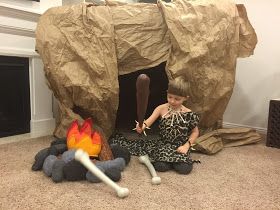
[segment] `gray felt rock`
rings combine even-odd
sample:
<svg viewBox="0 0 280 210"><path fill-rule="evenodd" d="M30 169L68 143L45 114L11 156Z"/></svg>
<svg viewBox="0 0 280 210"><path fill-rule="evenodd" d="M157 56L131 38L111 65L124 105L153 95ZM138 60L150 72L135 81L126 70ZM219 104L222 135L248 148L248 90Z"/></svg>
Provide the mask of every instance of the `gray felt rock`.
<svg viewBox="0 0 280 210"><path fill-rule="evenodd" d="M95 163L95 165L100 167L104 169L106 171L111 168L116 168L120 171L123 171L126 165L124 158L117 158L113 160L103 161L99 161Z"/></svg>
<svg viewBox="0 0 280 210"><path fill-rule="evenodd" d="M65 164L65 166L63 168L64 178L69 181L76 181L85 180L86 178L86 174L88 170L78 161L74 160L71 161Z"/></svg>
<svg viewBox="0 0 280 210"><path fill-rule="evenodd" d="M51 177L53 181L57 183L58 182L62 182L64 178L63 167L64 167L66 163L62 160L60 159L55 161L52 168L52 172Z"/></svg>
<svg viewBox="0 0 280 210"><path fill-rule="evenodd" d="M32 170L35 171L41 170L43 166L45 160L48 155L49 157L49 148L46 148L41 150L36 154L35 159L35 161L33 165L32 166Z"/></svg>
<svg viewBox="0 0 280 210"><path fill-rule="evenodd" d="M62 161L63 159L65 163L67 163L73 160L74 160L75 156L75 154L76 150L72 149L72 150L65 151L62 155Z"/></svg>
<svg viewBox="0 0 280 210"><path fill-rule="evenodd" d="M117 182L121 179L121 173L119 169L117 168L112 167L112 168L107 169L105 172L105 173L112 181Z"/></svg>
<svg viewBox="0 0 280 210"><path fill-rule="evenodd" d="M101 180L89 171L86 173L86 178L89 182L96 183L97 183L101 182ZM96 167L99 168L104 174L105 170L104 169L98 166Z"/></svg>
<svg viewBox="0 0 280 210"><path fill-rule="evenodd" d="M130 161L131 157L131 155L128 149L115 144L111 144L113 145L109 145L111 146L111 150L113 154L114 157L116 158L121 157L119 158L124 158L127 166Z"/></svg>
<svg viewBox="0 0 280 210"><path fill-rule="evenodd" d="M57 157L53 155L49 155L45 160L43 166L43 171L46 175L50 177L52 174L52 168L54 163L57 159Z"/></svg>
<svg viewBox="0 0 280 210"><path fill-rule="evenodd" d="M50 148L50 155L54 155L56 156L61 154L65 152L66 150L67 152L67 145L65 144L55 144L54 146L53 144Z"/></svg>

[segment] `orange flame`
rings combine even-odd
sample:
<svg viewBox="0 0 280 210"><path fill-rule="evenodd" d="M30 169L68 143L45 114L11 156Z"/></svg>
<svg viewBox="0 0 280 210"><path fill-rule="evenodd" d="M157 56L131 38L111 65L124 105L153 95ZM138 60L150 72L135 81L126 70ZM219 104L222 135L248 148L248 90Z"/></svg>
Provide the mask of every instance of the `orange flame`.
<svg viewBox="0 0 280 210"><path fill-rule="evenodd" d="M67 133L67 145L68 149L82 149L90 155L88 156L96 157L98 156L101 150L101 135L96 131L92 131L92 123L93 125L91 118L89 118L85 120L80 128L77 120L73 121Z"/></svg>

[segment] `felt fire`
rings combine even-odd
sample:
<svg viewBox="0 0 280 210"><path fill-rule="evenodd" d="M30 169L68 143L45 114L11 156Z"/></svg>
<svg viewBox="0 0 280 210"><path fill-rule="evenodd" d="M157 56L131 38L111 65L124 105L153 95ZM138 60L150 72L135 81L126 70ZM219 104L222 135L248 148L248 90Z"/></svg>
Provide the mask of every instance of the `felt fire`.
<svg viewBox="0 0 280 210"><path fill-rule="evenodd" d="M101 138L100 134L96 131L92 131L92 121L90 118L85 120L80 128L77 120L73 121L73 122L68 130L67 135L67 145L68 149L81 149L88 153L89 156L93 157L97 157L99 154L101 150Z"/></svg>

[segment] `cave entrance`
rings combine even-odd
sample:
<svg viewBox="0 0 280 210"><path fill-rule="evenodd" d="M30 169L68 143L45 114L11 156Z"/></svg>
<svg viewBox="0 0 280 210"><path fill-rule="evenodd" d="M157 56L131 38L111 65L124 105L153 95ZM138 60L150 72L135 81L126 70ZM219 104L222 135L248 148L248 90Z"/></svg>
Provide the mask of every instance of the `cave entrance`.
<svg viewBox="0 0 280 210"><path fill-rule="evenodd" d="M149 117L157 106L163 103L166 103L166 91L168 87L168 78L165 71L166 61L157 66L147 69L141 70L131 73L124 75L119 76L119 86L120 90L119 95L119 106L117 114L116 125L116 130L123 132L130 132L135 126L135 120L137 120L137 112L136 89L136 83L137 77L141 74L146 74L150 79L150 91L147 109L145 119ZM150 132L156 132L158 128L158 121L154 123Z"/></svg>

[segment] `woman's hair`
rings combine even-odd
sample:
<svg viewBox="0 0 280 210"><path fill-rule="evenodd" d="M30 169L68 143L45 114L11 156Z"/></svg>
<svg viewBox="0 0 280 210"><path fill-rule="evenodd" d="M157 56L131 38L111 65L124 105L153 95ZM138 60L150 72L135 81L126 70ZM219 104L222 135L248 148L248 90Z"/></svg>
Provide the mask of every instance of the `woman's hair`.
<svg viewBox="0 0 280 210"><path fill-rule="evenodd" d="M182 77L178 77L168 83L168 88L167 93L168 93L180 96L187 97L189 95L190 87L189 82L187 81Z"/></svg>

